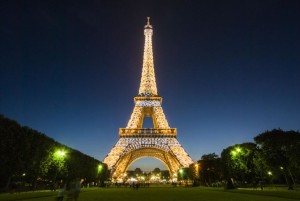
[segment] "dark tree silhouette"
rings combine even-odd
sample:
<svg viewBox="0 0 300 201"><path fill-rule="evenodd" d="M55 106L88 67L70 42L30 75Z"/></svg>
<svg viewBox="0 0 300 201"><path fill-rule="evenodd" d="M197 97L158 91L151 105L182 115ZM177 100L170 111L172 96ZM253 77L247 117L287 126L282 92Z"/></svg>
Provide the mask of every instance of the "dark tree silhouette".
<svg viewBox="0 0 300 201"><path fill-rule="evenodd" d="M198 161L200 167L197 169L199 169L199 173L200 182L204 185L206 186L219 185L219 183L222 179L221 170L221 158L217 155L214 153L209 153L211 154L206 154L201 157L201 160Z"/></svg>
<svg viewBox="0 0 300 201"><path fill-rule="evenodd" d="M280 171L284 174L289 190L292 190L295 183L294 176L293 172L299 172L300 166L300 159L299 155L300 151L300 133L293 131L284 131L280 129L273 129L275 130L265 132L260 134L254 138L255 142L260 146L262 151L262 155L264 159L270 167L272 167L274 171Z"/></svg>
<svg viewBox="0 0 300 201"><path fill-rule="evenodd" d="M0 170L0 189L7 190L12 186L12 183L25 183L30 184L31 188L37 188L37 181L45 183L50 183L54 186L56 186L56 181L61 180L71 180L77 178L83 179L85 182L98 180L100 176L103 180L108 178L108 173L107 166L99 161L78 151L59 143L43 134L30 128L19 125L16 121L11 120L0 114L0 159L1 163ZM54 157L55 153L58 149L65 150L67 156L59 159ZM98 164L102 164L104 168L100 175L97 171Z"/></svg>

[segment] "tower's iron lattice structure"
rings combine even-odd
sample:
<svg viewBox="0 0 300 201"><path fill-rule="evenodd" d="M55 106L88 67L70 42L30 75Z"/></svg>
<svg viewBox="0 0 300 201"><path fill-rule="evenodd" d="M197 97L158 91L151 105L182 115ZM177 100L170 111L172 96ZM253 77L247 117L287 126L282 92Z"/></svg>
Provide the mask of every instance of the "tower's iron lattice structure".
<svg viewBox="0 0 300 201"><path fill-rule="evenodd" d="M169 170L171 175L175 175L179 168L188 166L194 162L179 143L177 139L177 132L176 128L170 128L162 108L162 97L158 95L157 91L153 58L152 41L153 29L148 18L148 22L144 29L145 40L144 49L142 74L138 96L134 97L135 106L132 114L126 128L119 128L119 140L106 157L104 161L112 171L113 178L121 178L133 162L143 157L152 157L157 159L164 163ZM145 117L151 117L153 121L153 128L143 128L143 121Z"/></svg>

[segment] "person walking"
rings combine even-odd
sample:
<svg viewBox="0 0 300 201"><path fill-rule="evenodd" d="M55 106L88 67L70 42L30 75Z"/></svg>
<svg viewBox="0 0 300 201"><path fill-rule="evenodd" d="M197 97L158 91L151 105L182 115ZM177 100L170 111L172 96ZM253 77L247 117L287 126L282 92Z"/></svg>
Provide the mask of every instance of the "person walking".
<svg viewBox="0 0 300 201"><path fill-rule="evenodd" d="M67 201L77 201L79 196L81 185L80 181L78 180L74 180L76 181L70 182L67 186Z"/></svg>
<svg viewBox="0 0 300 201"><path fill-rule="evenodd" d="M65 185L58 191L58 195L57 195L55 200L58 201L63 201L65 190L66 192L66 185Z"/></svg>

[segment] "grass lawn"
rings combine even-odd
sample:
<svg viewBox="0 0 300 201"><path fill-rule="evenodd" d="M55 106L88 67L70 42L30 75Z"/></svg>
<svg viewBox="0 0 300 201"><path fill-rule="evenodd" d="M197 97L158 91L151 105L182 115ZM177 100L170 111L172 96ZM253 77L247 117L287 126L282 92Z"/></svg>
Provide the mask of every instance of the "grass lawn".
<svg viewBox="0 0 300 201"><path fill-rule="evenodd" d="M181 187L176 188L170 187L153 187L149 188L140 188L139 190L135 190L128 188L96 188L82 189L79 197L79 201L285 201L300 200L300 191L274 190L267 189L262 191L258 190L248 190L242 189L226 191L216 188L206 188L202 187L190 188ZM54 201L57 192L46 192L25 193L15 194L0 194L0 200L11 201L15 200L38 201Z"/></svg>

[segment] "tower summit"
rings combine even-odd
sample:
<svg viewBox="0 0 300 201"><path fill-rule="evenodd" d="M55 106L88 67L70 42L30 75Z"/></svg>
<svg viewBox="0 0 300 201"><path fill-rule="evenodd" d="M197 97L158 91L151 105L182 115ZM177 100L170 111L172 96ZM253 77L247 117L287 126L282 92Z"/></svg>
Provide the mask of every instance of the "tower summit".
<svg viewBox="0 0 300 201"><path fill-rule="evenodd" d="M150 17L147 17L148 20L144 30L145 39L144 48L143 63L142 74L139 91L139 95L142 96L148 96L157 95L157 91L155 75L154 66L153 55L152 40L153 30L151 25L150 24Z"/></svg>
<svg viewBox="0 0 300 201"><path fill-rule="evenodd" d="M150 26L150 19L148 16L148 21L144 28L145 41L144 48L143 63L141 80L140 84L139 93L134 99L135 105L133 111L126 127L126 128L119 128L119 140L104 160L108 167L113 172L112 177L115 179L122 179L124 176L129 166L135 161L143 157L153 157L163 162L170 172L170 174L175 178L180 167L187 167L194 162L192 160L179 143L177 139L177 128L170 128L162 108L162 98L158 96L155 77L153 57L152 41L153 29L151 24ZM145 117L151 117L153 122L153 128L143 128L143 122Z"/></svg>

